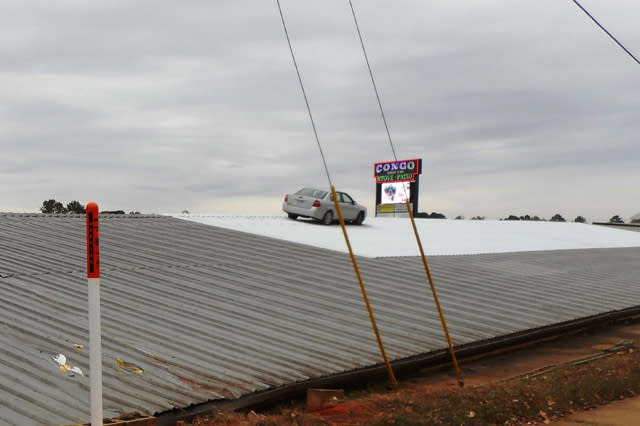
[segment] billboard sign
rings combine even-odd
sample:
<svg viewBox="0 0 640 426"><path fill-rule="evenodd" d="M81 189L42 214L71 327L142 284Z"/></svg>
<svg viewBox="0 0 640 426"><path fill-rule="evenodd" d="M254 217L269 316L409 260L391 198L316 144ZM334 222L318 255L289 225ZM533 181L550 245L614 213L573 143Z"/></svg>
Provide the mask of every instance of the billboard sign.
<svg viewBox="0 0 640 426"><path fill-rule="evenodd" d="M410 201L410 186L411 182L388 182L382 184L381 193L381 204L392 204L405 203L409 199Z"/></svg>
<svg viewBox="0 0 640 426"><path fill-rule="evenodd" d="M374 175L377 183L398 182L414 181L419 174L421 174L421 159L413 159L409 160L404 160L387 162L375 163L374 166Z"/></svg>

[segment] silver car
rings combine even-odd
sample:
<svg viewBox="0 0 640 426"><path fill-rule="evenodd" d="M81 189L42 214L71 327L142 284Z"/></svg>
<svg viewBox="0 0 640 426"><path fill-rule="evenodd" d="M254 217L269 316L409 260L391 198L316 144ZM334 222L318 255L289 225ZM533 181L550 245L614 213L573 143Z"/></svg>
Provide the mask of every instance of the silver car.
<svg viewBox="0 0 640 426"><path fill-rule="evenodd" d="M304 188L293 194L288 194L285 196L282 208L287 213L289 218L294 220L300 217L312 218L328 225L338 219L338 215L336 211L332 195L330 191L311 188ZM350 222L359 225L363 222L366 217L367 210L365 206L359 204L350 196L344 192L336 192L339 200L341 209L345 222Z"/></svg>

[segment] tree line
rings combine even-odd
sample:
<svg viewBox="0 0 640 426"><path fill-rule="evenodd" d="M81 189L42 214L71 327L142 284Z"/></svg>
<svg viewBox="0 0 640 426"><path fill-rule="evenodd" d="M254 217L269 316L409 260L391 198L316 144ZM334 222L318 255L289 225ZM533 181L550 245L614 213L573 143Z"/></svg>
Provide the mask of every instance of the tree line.
<svg viewBox="0 0 640 426"><path fill-rule="evenodd" d="M82 214L86 213L86 206L75 200L69 202L65 205L61 202L54 199L44 200L40 209L41 212L47 214ZM125 210L114 210L112 211L101 211L100 214L125 214ZM137 211L132 211L128 214L141 214Z"/></svg>
<svg viewBox="0 0 640 426"><path fill-rule="evenodd" d="M66 205L54 199L44 200L40 212L48 214L82 214L86 213L86 207L77 200L70 201ZM537 221L566 222L566 220L561 214L557 213L548 220L535 215L520 215L522 216L512 215L499 219L506 221ZM444 214L437 212L427 213L429 212L417 212L415 218L434 219L444 219L448 218ZM624 220L618 215L614 215L609 219L609 223L625 224ZM101 211L102 214L126 214L124 210L115 210L113 211ZM578 223L586 223L586 219L579 215L572 221ZM474 216L470 220L485 220L485 216ZM640 219L632 219L630 223L640 223ZM463 220L465 217L460 215L455 217L456 220ZM132 211L128 214L141 214L137 211ZM189 213L185 209L182 213Z"/></svg>
<svg viewBox="0 0 640 426"><path fill-rule="evenodd" d="M511 220L534 221L547 221L547 219L536 216L530 216L528 215L520 216L511 215L506 218L499 220ZM557 213L551 217L550 222L566 222L566 220L561 214ZM616 223L621 224L625 223L623 219L618 215L614 215L609 219L608 223ZM582 216L579 215L572 221L578 223L586 223L586 219ZM631 223L634 223L633 219Z"/></svg>
<svg viewBox="0 0 640 426"><path fill-rule="evenodd" d="M44 200L40 209L41 213L54 214L63 214L68 213L81 214L86 213L86 207L78 201L74 200L66 204L66 206L61 202L54 199Z"/></svg>
<svg viewBox="0 0 640 426"><path fill-rule="evenodd" d="M550 219L542 218L536 215L530 215L528 214L519 216L515 215L510 215L499 220L504 221L539 221L562 222L568 222L560 213L555 213ZM444 214L436 212L429 213L425 212L420 212L415 215L416 218L439 219L447 219ZM608 223L625 224L624 220L618 215L614 215L609 219ZM574 218L572 222L581 223L586 223L587 219L580 215ZM470 219L473 220L485 220L485 216L475 216ZM455 217L455 220L465 220L464 216L459 215ZM640 219L632 219L630 223L640 223Z"/></svg>

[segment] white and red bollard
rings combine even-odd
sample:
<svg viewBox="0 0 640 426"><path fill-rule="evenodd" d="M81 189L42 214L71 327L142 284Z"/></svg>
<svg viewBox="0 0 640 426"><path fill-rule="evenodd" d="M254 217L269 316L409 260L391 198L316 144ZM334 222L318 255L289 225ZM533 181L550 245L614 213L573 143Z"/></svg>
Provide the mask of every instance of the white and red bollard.
<svg viewBox="0 0 640 426"><path fill-rule="evenodd" d="M87 267L88 289L89 335L90 373L90 392L91 426L103 426L102 390L102 367L101 334L100 293L100 266L99 243L99 214L98 205L94 202L90 202L86 208L87 238Z"/></svg>

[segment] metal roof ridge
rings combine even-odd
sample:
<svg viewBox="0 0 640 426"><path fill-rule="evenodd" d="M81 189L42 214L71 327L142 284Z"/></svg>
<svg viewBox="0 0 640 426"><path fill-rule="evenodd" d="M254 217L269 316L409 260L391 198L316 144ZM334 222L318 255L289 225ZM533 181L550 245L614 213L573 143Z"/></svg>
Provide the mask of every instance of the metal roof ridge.
<svg viewBox="0 0 640 426"><path fill-rule="evenodd" d="M0 212L0 217L25 217L48 218L84 218L86 214L68 213L45 213L31 212L33 213L25 212ZM163 218L171 218L173 217L155 213L143 214L126 214L100 213L100 218L111 218L134 219Z"/></svg>

